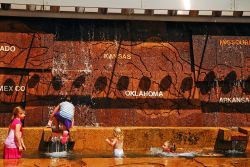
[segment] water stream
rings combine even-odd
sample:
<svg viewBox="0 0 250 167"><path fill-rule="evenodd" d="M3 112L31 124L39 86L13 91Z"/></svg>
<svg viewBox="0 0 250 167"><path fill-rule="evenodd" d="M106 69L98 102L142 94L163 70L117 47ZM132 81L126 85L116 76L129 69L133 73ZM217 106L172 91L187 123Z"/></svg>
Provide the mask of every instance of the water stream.
<svg viewBox="0 0 250 167"><path fill-rule="evenodd" d="M68 153L68 141L66 144L62 144L60 141L60 137L55 136L53 137L52 137L50 142L48 143L48 147L46 155L50 157L66 157Z"/></svg>

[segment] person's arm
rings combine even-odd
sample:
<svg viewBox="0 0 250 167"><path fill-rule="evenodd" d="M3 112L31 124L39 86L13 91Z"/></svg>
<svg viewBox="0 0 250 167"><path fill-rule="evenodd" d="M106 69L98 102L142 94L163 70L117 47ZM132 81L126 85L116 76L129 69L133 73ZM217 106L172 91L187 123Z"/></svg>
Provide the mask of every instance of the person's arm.
<svg viewBox="0 0 250 167"><path fill-rule="evenodd" d="M74 124L74 120L75 110L75 106L73 110L74 114L73 115L71 128L73 128Z"/></svg>
<svg viewBox="0 0 250 167"><path fill-rule="evenodd" d="M26 150L26 147L23 140L23 136L21 139L21 143L23 150Z"/></svg>
<svg viewBox="0 0 250 167"><path fill-rule="evenodd" d="M171 151L174 152L176 151L176 146L174 142L171 148Z"/></svg>
<svg viewBox="0 0 250 167"><path fill-rule="evenodd" d="M6 134L9 134L10 130L10 124L8 128L8 133Z"/></svg>
<svg viewBox="0 0 250 167"><path fill-rule="evenodd" d="M17 143L18 148L20 151L24 148L22 146L22 142L21 139L22 141L21 136L21 129L20 131L21 127L21 124L16 124L15 129L15 136Z"/></svg>
<svg viewBox="0 0 250 167"><path fill-rule="evenodd" d="M72 122L71 128L73 128L74 124L74 119L73 117Z"/></svg>
<svg viewBox="0 0 250 167"><path fill-rule="evenodd" d="M114 147L117 142L117 139L109 140L111 139L109 139L104 140L110 145Z"/></svg>
<svg viewBox="0 0 250 167"><path fill-rule="evenodd" d="M59 112L60 106L59 104L58 107L57 105L51 114L49 118L50 121L51 119L51 122L56 112Z"/></svg>
<svg viewBox="0 0 250 167"><path fill-rule="evenodd" d="M48 124L47 122L47 127L51 127L53 118L56 112L59 112L60 108L60 105L58 105L58 107L57 105L51 114L50 113Z"/></svg>

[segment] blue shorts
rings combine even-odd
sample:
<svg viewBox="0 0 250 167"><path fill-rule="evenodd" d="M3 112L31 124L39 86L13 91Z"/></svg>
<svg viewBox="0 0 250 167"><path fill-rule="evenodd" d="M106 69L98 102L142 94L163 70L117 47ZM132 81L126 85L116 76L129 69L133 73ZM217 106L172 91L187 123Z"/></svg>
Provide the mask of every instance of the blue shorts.
<svg viewBox="0 0 250 167"><path fill-rule="evenodd" d="M68 119L61 116L59 112L56 112L54 115L54 116L58 121L59 122L63 124L66 128L68 131L71 127L72 123L72 121Z"/></svg>

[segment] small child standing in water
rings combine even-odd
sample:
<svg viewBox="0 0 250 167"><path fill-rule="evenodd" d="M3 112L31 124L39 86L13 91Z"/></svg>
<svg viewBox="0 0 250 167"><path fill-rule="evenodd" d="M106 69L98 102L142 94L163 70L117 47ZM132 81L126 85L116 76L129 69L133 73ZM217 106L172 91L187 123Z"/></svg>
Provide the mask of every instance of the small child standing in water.
<svg viewBox="0 0 250 167"><path fill-rule="evenodd" d="M166 152L170 153L171 152L175 152L176 151L176 147L174 143L172 143L169 141L165 141L163 145L162 146L163 151Z"/></svg>
<svg viewBox="0 0 250 167"><path fill-rule="evenodd" d="M11 120L11 125L10 123L8 135L4 143L4 149L3 158L6 159L17 159L22 157L22 151L25 150L26 150L26 148L23 141L23 137L22 124L21 120L23 120L25 116L25 111L20 107L15 107L13 111L13 114Z"/></svg>
<svg viewBox="0 0 250 167"><path fill-rule="evenodd" d="M114 138L110 140L111 139L106 139L106 142L114 148L114 157L115 157L119 158L124 157L123 144L123 139L124 137L122 132L120 128L119 127L115 127L117 128L114 128L113 133Z"/></svg>

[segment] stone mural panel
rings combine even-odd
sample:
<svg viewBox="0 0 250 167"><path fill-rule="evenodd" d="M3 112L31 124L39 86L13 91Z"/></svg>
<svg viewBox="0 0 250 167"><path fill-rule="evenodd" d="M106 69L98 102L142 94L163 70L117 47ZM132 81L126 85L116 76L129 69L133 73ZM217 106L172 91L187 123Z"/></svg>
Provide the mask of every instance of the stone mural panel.
<svg viewBox="0 0 250 167"><path fill-rule="evenodd" d="M2 119L11 112L14 106L21 105L27 110L27 116L25 120L25 126L45 126L49 114L67 95L71 96L73 102L76 107L76 125L101 126L225 126L240 126L249 124L248 116L250 85L249 54L250 37L246 36L218 34L210 35L202 31L198 31L195 26L190 26L171 23L159 24L159 28L141 26L148 23L133 23L127 24L112 22L115 26L98 21L99 23L78 21L71 25L67 25L59 21L53 22L41 20L49 25L43 26L37 23L17 23L25 25L25 32L21 28L11 32L10 28L0 29L0 87L1 108L0 119ZM24 91L6 90L16 86L23 86ZM6 121L2 121L1 126L6 126ZM191 28L194 34L187 29ZM136 27L141 27L137 31ZM227 120L222 119L227 116ZM210 29L217 32L216 29Z"/></svg>

